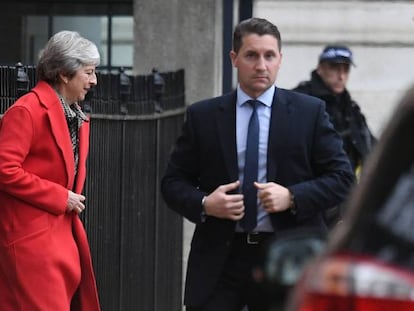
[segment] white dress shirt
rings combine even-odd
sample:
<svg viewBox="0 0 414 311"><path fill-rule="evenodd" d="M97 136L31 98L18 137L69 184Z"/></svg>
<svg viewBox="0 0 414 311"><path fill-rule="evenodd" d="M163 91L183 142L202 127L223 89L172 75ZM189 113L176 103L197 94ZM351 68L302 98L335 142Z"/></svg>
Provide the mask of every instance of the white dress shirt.
<svg viewBox="0 0 414 311"><path fill-rule="evenodd" d="M256 99L262 103L262 104L257 107L257 111L260 125L259 144L258 183L267 183L267 156L269 129L271 114L271 109L275 90L276 90L275 86L272 86ZM236 138L237 146L238 168L238 172L240 183L243 184L243 179L246 147L247 137L248 125L253 109L250 105L244 103L252 98L246 94L238 84L237 89L236 116ZM257 225L254 231L263 232L274 232L270 219L269 214L263 209L261 204L258 204ZM243 230L238 224L236 228L238 232Z"/></svg>

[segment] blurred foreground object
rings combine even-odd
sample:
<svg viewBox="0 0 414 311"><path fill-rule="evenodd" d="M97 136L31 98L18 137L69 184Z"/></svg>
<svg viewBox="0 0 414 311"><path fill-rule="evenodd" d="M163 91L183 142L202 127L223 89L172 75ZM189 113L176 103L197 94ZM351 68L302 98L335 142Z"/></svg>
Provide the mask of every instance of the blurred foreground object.
<svg viewBox="0 0 414 311"><path fill-rule="evenodd" d="M355 188L348 201L343 223L334 230L328 241L326 250L306 268L294 290L288 304L287 311L323 311L328 310L343 311L414 310L414 237L412 229L414 225L414 147L412 140L414 129L414 86L404 96L395 111L372 153L367 160L359 185Z"/></svg>

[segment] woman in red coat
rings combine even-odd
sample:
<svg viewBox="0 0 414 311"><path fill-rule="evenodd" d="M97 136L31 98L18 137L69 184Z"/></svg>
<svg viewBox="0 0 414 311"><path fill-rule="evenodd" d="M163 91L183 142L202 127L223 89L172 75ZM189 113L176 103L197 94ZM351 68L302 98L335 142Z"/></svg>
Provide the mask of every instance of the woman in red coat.
<svg viewBox="0 0 414 311"><path fill-rule="evenodd" d="M95 311L100 309L87 236L78 214L85 209L85 197L81 194L85 178L89 136L89 126L88 119L79 107L78 102L83 100L89 89L97 84L95 70L101 60L95 44L72 31L61 31L51 38L42 52L37 67L39 82L30 92L17 100L6 112L0 122L0 310L5 311L67 311L71 310Z"/></svg>

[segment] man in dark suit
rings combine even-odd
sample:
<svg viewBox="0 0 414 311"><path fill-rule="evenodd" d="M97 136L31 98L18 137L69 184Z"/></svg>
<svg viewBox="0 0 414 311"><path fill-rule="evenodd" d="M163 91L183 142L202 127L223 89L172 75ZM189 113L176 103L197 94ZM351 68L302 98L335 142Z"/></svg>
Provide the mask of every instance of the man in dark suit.
<svg viewBox="0 0 414 311"><path fill-rule="evenodd" d="M316 98L275 87L275 82L282 58L280 34L276 26L264 19L253 18L241 22L235 29L233 39L233 49L230 54L233 65L238 71L238 87L234 92L218 97L201 101L188 107L186 118L181 136L177 140L161 184L162 194L169 207L196 225L189 256L184 303L189 311L239 311L244 305L248 305L249 311L266 310L254 284L251 271L259 256L260 248L266 240L287 230L303 227L327 229L320 212L345 200L354 179L348 159L342 148L342 141L330 122L322 101ZM257 159L252 162L250 145L255 145ZM259 136L252 140L250 122ZM245 184L252 174L250 168L256 169L254 180ZM249 197L254 194L254 209L250 208ZM250 121L251 116L257 116L256 120Z"/></svg>

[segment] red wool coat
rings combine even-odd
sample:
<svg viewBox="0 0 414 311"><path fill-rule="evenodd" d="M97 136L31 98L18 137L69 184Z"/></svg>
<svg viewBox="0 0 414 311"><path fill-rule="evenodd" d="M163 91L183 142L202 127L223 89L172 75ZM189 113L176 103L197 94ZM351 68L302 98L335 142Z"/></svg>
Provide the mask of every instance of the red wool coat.
<svg viewBox="0 0 414 311"><path fill-rule="evenodd" d="M0 310L5 311L95 311L100 310L88 241L82 222L75 213L66 213L68 189L81 194L85 179L89 136L89 123L84 122L80 130L80 139L78 177L74 181L74 160L71 142L67 124L59 98L49 84L40 81L33 90L19 99L5 114L0 123Z"/></svg>

